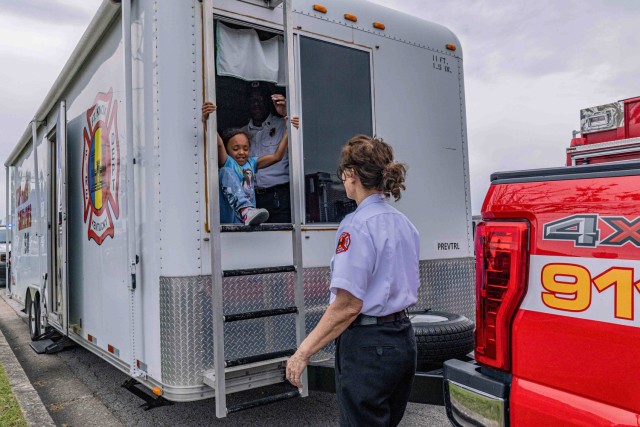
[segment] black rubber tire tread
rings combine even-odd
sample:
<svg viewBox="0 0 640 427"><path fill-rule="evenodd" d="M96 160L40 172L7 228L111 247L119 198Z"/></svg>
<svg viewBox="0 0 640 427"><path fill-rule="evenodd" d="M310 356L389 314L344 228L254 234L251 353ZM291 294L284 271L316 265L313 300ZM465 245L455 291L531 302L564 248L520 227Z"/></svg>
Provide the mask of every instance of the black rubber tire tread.
<svg viewBox="0 0 640 427"><path fill-rule="evenodd" d="M412 321L416 338L418 353L418 364L433 363L440 363L452 358L464 357L474 349L474 323L464 316L443 312L429 311L425 313L411 313L410 317L419 314L427 314L444 317L449 320L435 323L427 322Z"/></svg>
<svg viewBox="0 0 640 427"><path fill-rule="evenodd" d="M36 341L40 334L41 333L40 328L41 330L39 311L39 299L37 296L34 302L29 294L27 298L27 311L28 317L29 331L30 337L32 341ZM34 329L32 332L32 316L35 316L35 324Z"/></svg>

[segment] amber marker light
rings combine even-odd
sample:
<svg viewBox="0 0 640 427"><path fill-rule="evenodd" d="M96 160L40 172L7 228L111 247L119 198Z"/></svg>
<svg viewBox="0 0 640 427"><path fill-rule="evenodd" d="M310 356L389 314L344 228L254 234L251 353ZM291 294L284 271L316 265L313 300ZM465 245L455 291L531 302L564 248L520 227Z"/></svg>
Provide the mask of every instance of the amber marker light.
<svg viewBox="0 0 640 427"><path fill-rule="evenodd" d="M357 17L355 15L349 14L344 14L344 19L354 22L357 22Z"/></svg>
<svg viewBox="0 0 640 427"><path fill-rule="evenodd" d="M154 386L152 390L152 391L155 395L160 396L162 395L162 391L159 387L155 386Z"/></svg>
<svg viewBox="0 0 640 427"><path fill-rule="evenodd" d="M324 6L318 4L314 4L313 6L313 10L323 13L327 13L327 8Z"/></svg>
<svg viewBox="0 0 640 427"><path fill-rule="evenodd" d="M373 25L373 27L380 30L384 30L385 29L385 25L382 23L378 22L374 22Z"/></svg>
<svg viewBox="0 0 640 427"><path fill-rule="evenodd" d="M455 51L457 48L457 46L453 44L446 44L446 49L451 51Z"/></svg>

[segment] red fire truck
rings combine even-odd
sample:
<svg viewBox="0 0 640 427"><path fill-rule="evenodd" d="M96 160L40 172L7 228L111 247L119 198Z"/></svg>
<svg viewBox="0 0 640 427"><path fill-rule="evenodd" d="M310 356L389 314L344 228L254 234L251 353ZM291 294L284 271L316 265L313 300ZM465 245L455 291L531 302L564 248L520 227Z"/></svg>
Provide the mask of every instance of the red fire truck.
<svg viewBox="0 0 640 427"><path fill-rule="evenodd" d="M482 220L476 228L476 310L475 361L448 360L444 367L444 390L447 413L452 423L458 426L640 426L640 162L632 159L640 159L640 97L618 102L617 110L582 111L582 136L574 139L567 153L567 165L589 165L492 174L490 187L482 208ZM609 127L597 125L608 120Z"/></svg>
<svg viewBox="0 0 640 427"><path fill-rule="evenodd" d="M628 160L640 159L640 96L616 102L581 110L581 132L575 132L570 146L567 150L566 165L569 166Z"/></svg>

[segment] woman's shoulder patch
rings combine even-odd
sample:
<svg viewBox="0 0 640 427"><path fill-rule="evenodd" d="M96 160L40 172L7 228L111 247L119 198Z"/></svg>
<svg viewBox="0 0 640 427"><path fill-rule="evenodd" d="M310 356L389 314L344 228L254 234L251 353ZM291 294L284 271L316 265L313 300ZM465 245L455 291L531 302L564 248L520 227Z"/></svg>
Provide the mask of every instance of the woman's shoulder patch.
<svg viewBox="0 0 640 427"><path fill-rule="evenodd" d="M338 254L345 252L348 250L351 242L351 238L349 233L347 232L342 232L338 240L338 242L335 253Z"/></svg>

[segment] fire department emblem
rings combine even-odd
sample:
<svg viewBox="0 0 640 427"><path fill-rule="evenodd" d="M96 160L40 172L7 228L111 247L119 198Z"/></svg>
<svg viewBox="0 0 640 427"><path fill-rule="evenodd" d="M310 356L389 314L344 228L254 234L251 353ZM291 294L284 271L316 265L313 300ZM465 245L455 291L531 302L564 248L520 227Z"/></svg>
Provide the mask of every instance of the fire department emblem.
<svg viewBox="0 0 640 427"><path fill-rule="evenodd" d="M87 112L87 121L83 130L83 164L82 168L83 178L84 221L88 226L88 240L92 239L100 246L107 236L114 237L114 219L119 218L119 209L118 198L120 167L120 155L117 122L117 112L118 102L114 99L112 89L107 93L98 93L93 106Z"/></svg>
<svg viewBox="0 0 640 427"><path fill-rule="evenodd" d="M338 243L336 249L336 254L342 253L347 251L350 245L351 241L350 234L347 232L342 232L338 240Z"/></svg>

